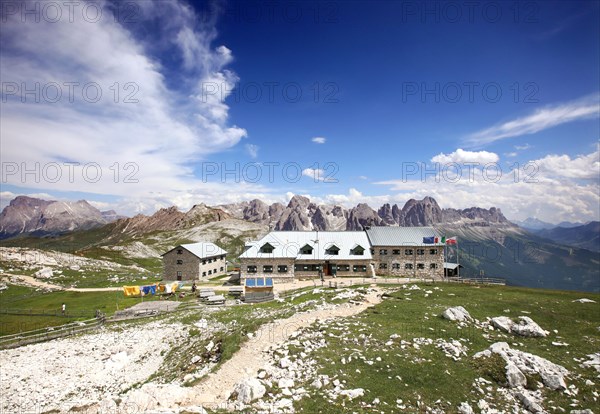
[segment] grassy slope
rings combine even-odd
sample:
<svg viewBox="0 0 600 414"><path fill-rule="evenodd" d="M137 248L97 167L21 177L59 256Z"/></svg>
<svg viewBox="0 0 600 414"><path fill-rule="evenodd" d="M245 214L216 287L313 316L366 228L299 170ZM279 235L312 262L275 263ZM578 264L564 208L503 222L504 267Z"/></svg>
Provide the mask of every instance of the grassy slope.
<svg viewBox="0 0 600 414"><path fill-rule="evenodd" d="M470 356L497 341L506 341L516 348L548 359L582 375L579 379L570 378L567 384L574 384L580 389L578 398L581 407L599 409L592 400L592 387L585 385L586 378L597 382L593 369L581 369L573 358L580 358L597 351L600 345L600 310L597 304L573 304L572 300L583 297L580 293L493 287L444 286L426 298L422 292L399 290L381 304L352 319L353 323L345 326L345 336L333 326L323 325L314 329L322 329L329 344L315 354L321 368L319 372L347 381L346 388L365 388L365 397L331 406L320 391L312 389L311 396L294 404L299 411L314 413L373 412L373 408L365 407L360 401L371 402L376 398L382 400L375 411L385 413L399 412L395 401L401 398L408 407L403 412L421 412L416 406L419 396L423 406L442 408L446 412L454 412L460 402L469 400L474 407L481 396L472 392L471 383L480 376L491 378ZM515 317L525 311L531 312L531 317L545 329L559 331L546 338L520 338L493 332L490 339L485 339L479 329L457 329L455 323L444 320L437 316L448 306L464 305L473 317L482 320L486 317L505 315ZM409 341L417 337L453 339L464 338L468 340L469 356L456 363L433 346L422 346L419 351L411 347L402 351L396 342L392 347L384 345L394 333L402 336L395 341ZM356 351L352 349L361 349L366 357L373 360L379 355L383 360L369 367L359 358L345 365L340 364L341 357L348 357ZM555 405L569 409L570 400L562 393L545 390L547 400L553 400ZM368 342L358 345L345 337L354 338L362 333L372 337ZM570 345L565 348L552 346L551 341L564 341ZM600 303L600 295L586 295ZM341 337L328 337L329 332ZM415 362L419 358L426 361Z"/></svg>
<svg viewBox="0 0 600 414"><path fill-rule="evenodd" d="M76 292L58 291L45 293L31 288L13 285L9 285L8 289L0 293L0 309L10 309L27 310L31 309L51 312L60 310L63 302L68 312L82 312L86 314L79 318L71 318L48 316L29 316L0 314L0 335L4 335L65 324L77 320L94 318L95 310L99 310L110 316L117 310L125 309L141 302L141 298L126 298L121 291L113 292ZM157 297L146 297L143 301L157 300Z"/></svg>

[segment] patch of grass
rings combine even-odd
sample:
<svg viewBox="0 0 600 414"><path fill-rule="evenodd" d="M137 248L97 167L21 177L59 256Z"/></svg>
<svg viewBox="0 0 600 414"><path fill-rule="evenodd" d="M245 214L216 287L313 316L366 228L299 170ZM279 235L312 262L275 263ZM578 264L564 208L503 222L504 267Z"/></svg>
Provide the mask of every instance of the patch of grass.
<svg viewBox="0 0 600 414"><path fill-rule="evenodd" d="M574 359L596 352L600 344L600 336L597 329L600 324L600 313L596 304L572 303L574 299L585 297L600 301L599 294L540 290L508 287L449 285L440 284L434 287L421 285L422 290L400 289L387 295L383 302L354 317L314 326L310 330L321 330L328 343L312 354L320 368L317 372L344 381L345 389L364 388L365 396L351 401L347 399L328 400L326 392L310 387L311 379L306 384L297 384L309 390L309 396L295 403L296 411L331 414L349 412L368 413L426 412L425 407L440 409L444 412L455 412L460 402L469 401L473 407L481 396L472 386L476 378L483 377L492 381L494 389L486 399L494 408L509 410L508 404L497 390L506 384L505 363L501 357L493 354L490 358L472 359L473 354L488 348L492 343L503 341L509 343L511 347L540 356L565 367L575 374L567 377L567 385L575 385L579 390L578 399L582 402L580 408L596 408L591 390L586 391L585 380L597 381L594 369L582 369ZM525 338L494 331L485 331L475 327L460 328L457 323L442 319L439 315L449 306L464 306L476 319L505 315L515 318L520 315L528 315L551 334L545 338ZM412 346L414 338L449 339L460 340L468 349L468 355L457 361L451 359L433 345L421 345L418 349ZM543 388L542 392L553 405L570 409L571 397L563 393ZM528 388L535 389L540 378L535 375L528 378ZM568 352L550 343L557 340L569 343ZM301 348L289 347L291 355L302 352ZM404 408L398 408L395 402L402 398ZM375 406L370 403L378 397L381 402ZM390 343L391 334L400 335ZM433 291L426 298L424 290Z"/></svg>
<svg viewBox="0 0 600 414"><path fill-rule="evenodd" d="M473 363L478 373L482 376L498 384L505 385L509 382L506 375L506 363L500 355L493 353L488 357L481 357L473 360Z"/></svg>

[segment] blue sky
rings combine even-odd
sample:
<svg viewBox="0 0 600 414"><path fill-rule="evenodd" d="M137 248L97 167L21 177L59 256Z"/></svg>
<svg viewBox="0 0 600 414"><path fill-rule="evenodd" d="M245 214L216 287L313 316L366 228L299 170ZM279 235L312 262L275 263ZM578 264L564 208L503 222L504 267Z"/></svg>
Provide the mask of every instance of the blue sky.
<svg viewBox="0 0 600 414"><path fill-rule="evenodd" d="M533 216L552 222L599 219L599 174L600 10L598 1L462 2L381 1L190 2L177 0L153 2L92 2L69 18L67 9L60 16L34 1L3 10L2 41L2 207L18 193L65 199L87 198L101 208L113 208L128 215L174 204L184 210L197 203L217 204L253 199L286 202L292 192L307 195L319 202L353 205L365 201L375 208L386 202L402 204L410 198L435 197L442 207L499 206L511 220ZM67 83L79 82L70 103ZM38 81L39 97L24 94L26 88L34 90ZM39 10L38 22L22 10ZM96 85L82 94L83 86L91 81ZM103 11L98 21L91 11ZM103 97L94 102L98 89Z"/></svg>

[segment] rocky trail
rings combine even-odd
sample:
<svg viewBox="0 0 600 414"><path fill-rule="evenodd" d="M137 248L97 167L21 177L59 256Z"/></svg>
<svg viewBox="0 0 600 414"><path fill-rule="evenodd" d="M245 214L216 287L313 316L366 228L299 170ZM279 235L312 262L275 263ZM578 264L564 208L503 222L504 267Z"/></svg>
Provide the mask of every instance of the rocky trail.
<svg viewBox="0 0 600 414"><path fill-rule="evenodd" d="M260 369L268 363L268 355L266 351L271 347L280 345L286 341L293 332L309 326L319 319L323 320L348 317L360 313L366 309L381 302L381 290L376 289L370 292L360 304L344 304L330 309L326 309L297 314L289 318L264 325L253 335L231 359L224 363L218 371L209 375L207 379L191 390L190 405L220 405L225 404L234 386L246 377L255 377Z"/></svg>

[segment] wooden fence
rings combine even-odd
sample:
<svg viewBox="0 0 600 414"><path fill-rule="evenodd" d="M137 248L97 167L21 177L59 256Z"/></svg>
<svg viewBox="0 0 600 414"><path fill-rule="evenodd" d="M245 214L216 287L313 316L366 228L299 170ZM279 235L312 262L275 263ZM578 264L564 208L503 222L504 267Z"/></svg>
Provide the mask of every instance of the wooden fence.
<svg viewBox="0 0 600 414"><path fill-rule="evenodd" d="M75 322L55 327L44 328L0 337L0 349L14 348L26 345L79 334L93 330L104 324L106 319L105 314L96 310L96 317L82 321Z"/></svg>

